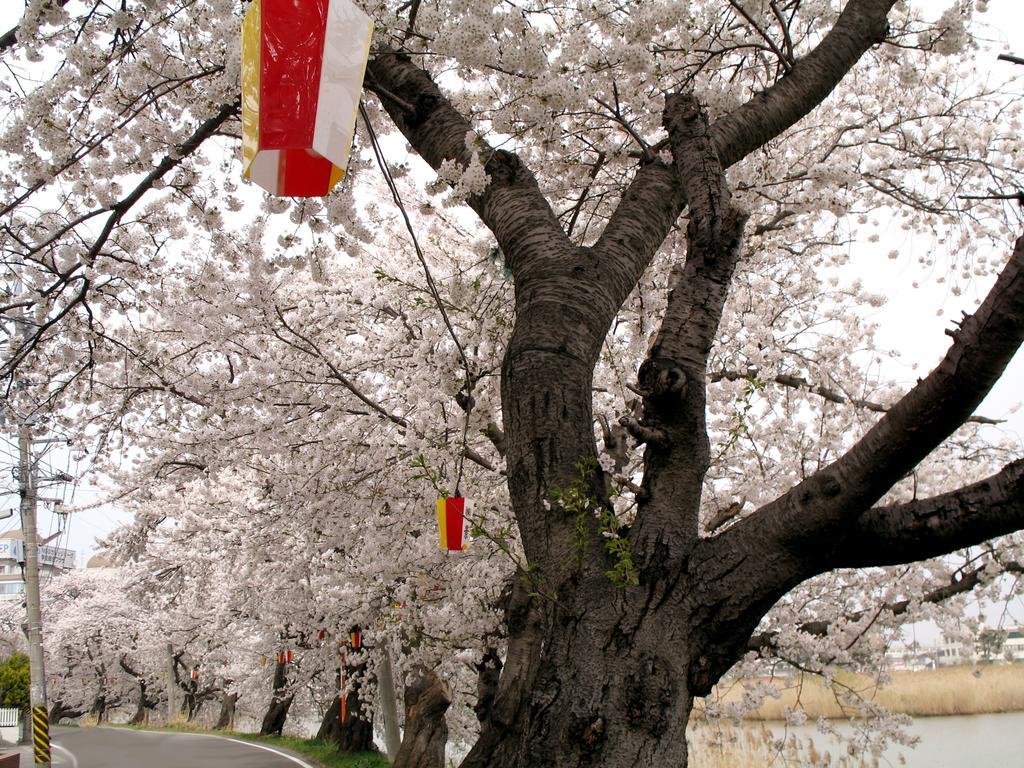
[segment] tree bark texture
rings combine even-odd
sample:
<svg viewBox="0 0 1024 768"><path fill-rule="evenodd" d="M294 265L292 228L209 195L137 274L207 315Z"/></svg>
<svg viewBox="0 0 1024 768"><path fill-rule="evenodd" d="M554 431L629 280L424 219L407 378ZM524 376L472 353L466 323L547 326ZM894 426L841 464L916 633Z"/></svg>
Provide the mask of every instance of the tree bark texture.
<svg viewBox="0 0 1024 768"><path fill-rule="evenodd" d="M346 693L346 715L343 723L341 716L341 696L335 697L323 718L315 738L335 743L341 752L357 752L374 751L373 734L373 720L372 713L359 698L360 680L359 676L354 674L357 670L352 666L345 671L348 682ZM340 674L337 682L340 688Z"/></svg>
<svg viewBox="0 0 1024 768"><path fill-rule="evenodd" d="M260 735L282 735L288 712L293 700L293 695L289 694L281 698L276 698L272 700L264 717L261 726Z"/></svg>
<svg viewBox="0 0 1024 768"><path fill-rule="evenodd" d="M329 741L337 745L339 752L358 752L375 751L373 740L373 721L364 717L361 704L355 694L349 694L346 723L341 723L341 697L335 697L323 718L316 736L319 740Z"/></svg>
<svg viewBox="0 0 1024 768"><path fill-rule="evenodd" d="M405 725L402 743L391 768L445 768L445 750L448 734L445 715L451 702L451 691L445 682L433 671L422 670L405 686Z"/></svg>
<svg viewBox="0 0 1024 768"><path fill-rule="evenodd" d="M229 730L233 729L237 703L238 699L238 694L234 692L229 693L225 692L222 696L220 712L217 720L213 728L216 730Z"/></svg>
<svg viewBox="0 0 1024 768"><path fill-rule="evenodd" d="M104 723L106 720L107 706L106 696L102 694L97 695L93 701L89 714L96 716L96 722L98 725Z"/></svg>
<svg viewBox="0 0 1024 768"><path fill-rule="evenodd" d="M147 710L146 703L143 697L141 695L137 702L135 712L128 722L131 724L140 724L146 721Z"/></svg>
<svg viewBox="0 0 1024 768"><path fill-rule="evenodd" d="M273 681L273 691L270 703L262 721L260 735L282 735L283 730L294 695L286 692L287 686L287 663L279 658L275 666Z"/></svg>
<svg viewBox="0 0 1024 768"><path fill-rule="evenodd" d="M136 705L136 709L132 717L129 721L132 724L139 724L147 721L148 711L156 707L159 702L155 699L151 698L148 693L148 685L145 677L137 672L123 655L119 660L119 664L122 670L135 680L139 689L139 695Z"/></svg>

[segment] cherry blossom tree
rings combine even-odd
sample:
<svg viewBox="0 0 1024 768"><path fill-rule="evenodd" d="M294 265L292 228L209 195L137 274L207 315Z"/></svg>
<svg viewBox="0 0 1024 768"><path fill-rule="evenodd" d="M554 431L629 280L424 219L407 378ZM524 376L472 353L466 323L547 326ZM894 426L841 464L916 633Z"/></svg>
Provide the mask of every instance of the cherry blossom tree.
<svg viewBox="0 0 1024 768"><path fill-rule="evenodd" d="M885 630L975 590L998 590L997 574L1019 568L1015 532L1023 526L1020 452L991 442L974 414L1024 335L1024 241L1009 245L1019 221L1009 194L1020 187L1019 105L1008 86L965 79L979 52L969 30L975 4L962 0L928 23L915 3L892 0L783 0L564 6L441 2L365 5L376 21L353 165L343 190L321 202L259 199L236 182L239 3L229 1L103 4L33 0L19 29L0 40L6 61L2 247L10 281L2 309L26 314L34 329L3 363L13 400L51 404L55 419L101 431L103 452L140 515L118 546L157 558L163 537L180 539L166 563L186 581L222 572L185 569L187 546L241 555L229 606L274 593L283 600L236 614L282 633L388 620L387 605L406 603L396 645L417 641L408 669L436 667L418 691L437 718L458 697L469 665L451 661L451 648L467 649L481 662L469 766L684 765L690 709L740 660L762 652L847 664L879 651ZM956 290L995 279L986 297L954 327L944 360L906 392L880 381L865 308L879 300L838 277L854 243L874 240L887 219L955 254L944 265ZM443 564L424 534L433 496L458 490L483 501L472 556ZM288 547L266 560L281 579L262 582L254 525ZM456 586L436 602L424 598L443 581ZM53 74L37 84L31 64Z"/></svg>

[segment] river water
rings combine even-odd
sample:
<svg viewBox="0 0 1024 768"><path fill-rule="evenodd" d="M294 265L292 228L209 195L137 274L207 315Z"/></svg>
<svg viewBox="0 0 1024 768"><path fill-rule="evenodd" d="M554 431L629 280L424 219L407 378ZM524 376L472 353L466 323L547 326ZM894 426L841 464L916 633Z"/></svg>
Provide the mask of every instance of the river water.
<svg viewBox="0 0 1024 768"><path fill-rule="evenodd" d="M1024 768L1024 712L946 717L928 717L915 719L909 730L912 735L920 737L920 742L913 748L899 746L888 749L879 760L879 766L903 766L907 768ZM836 745L810 725L788 728L788 734L797 736L802 740L813 739L818 752L830 751L837 753ZM782 727L772 727L777 736L781 735Z"/></svg>

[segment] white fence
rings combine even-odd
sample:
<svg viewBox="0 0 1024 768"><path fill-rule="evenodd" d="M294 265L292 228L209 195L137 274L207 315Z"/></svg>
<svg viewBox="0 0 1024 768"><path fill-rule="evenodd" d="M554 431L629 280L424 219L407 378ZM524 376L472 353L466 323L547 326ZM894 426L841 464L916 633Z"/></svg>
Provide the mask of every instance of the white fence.
<svg viewBox="0 0 1024 768"><path fill-rule="evenodd" d="M17 708L4 707L0 709L0 740L10 744L15 744L19 742L21 737L22 719L21 711Z"/></svg>

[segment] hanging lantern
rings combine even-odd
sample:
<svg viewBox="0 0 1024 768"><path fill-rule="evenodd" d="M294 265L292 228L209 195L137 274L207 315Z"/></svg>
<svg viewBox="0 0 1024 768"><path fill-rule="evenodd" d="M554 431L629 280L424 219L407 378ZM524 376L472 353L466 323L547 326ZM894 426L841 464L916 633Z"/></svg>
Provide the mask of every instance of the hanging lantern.
<svg viewBox="0 0 1024 768"><path fill-rule="evenodd" d="M326 633L325 629L321 628L318 632L317 639L321 642L323 641L326 635Z"/></svg>
<svg viewBox="0 0 1024 768"><path fill-rule="evenodd" d="M461 497L451 497L437 500L437 510L441 549L452 551L460 551L466 549L464 530L466 512L471 510L471 502Z"/></svg>
<svg viewBox="0 0 1024 768"><path fill-rule="evenodd" d="M286 663L288 664L292 664L293 662L293 652L290 648L286 653Z"/></svg>
<svg viewBox="0 0 1024 768"><path fill-rule="evenodd" d="M197 680L199 676L199 667L193 667L191 671L190 676L193 681Z"/></svg>
<svg viewBox="0 0 1024 768"><path fill-rule="evenodd" d="M356 624L350 631L349 635L350 643L350 647L354 650L358 650L362 648L361 628Z"/></svg>
<svg viewBox="0 0 1024 768"><path fill-rule="evenodd" d="M308 197L325 195L342 179L347 165L372 31L372 21L349 0L253 0L242 23L242 108L244 176L276 196Z"/></svg>
<svg viewBox="0 0 1024 768"><path fill-rule="evenodd" d="M261 668L265 668L267 663L267 658L265 655L261 655L260 660L260 664Z"/></svg>

